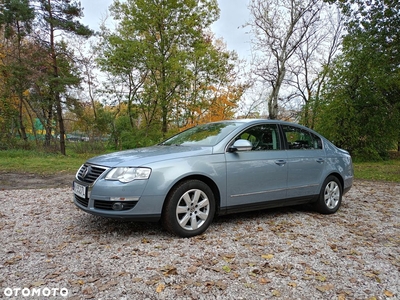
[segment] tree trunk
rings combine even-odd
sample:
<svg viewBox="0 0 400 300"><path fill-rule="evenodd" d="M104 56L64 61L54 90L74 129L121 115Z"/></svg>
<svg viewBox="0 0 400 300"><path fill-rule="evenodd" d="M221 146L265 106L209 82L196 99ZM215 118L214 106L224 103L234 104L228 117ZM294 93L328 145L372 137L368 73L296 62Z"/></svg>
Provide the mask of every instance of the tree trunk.
<svg viewBox="0 0 400 300"><path fill-rule="evenodd" d="M59 127L60 139L60 150L61 154L66 155L65 138L65 130L62 113L62 108L61 101L59 93L56 93L56 106L58 123Z"/></svg>
<svg viewBox="0 0 400 300"><path fill-rule="evenodd" d="M277 92L274 88L274 90L271 94L270 98L268 100L268 105L269 119L273 119L271 120L277 119L278 113Z"/></svg>
<svg viewBox="0 0 400 300"><path fill-rule="evenodd" d="M23 79L20 73L16 76L18 77L18 82L17 86L18 90L17 92L19 100L19 123L21 138L26 142L27 142L27 138L26 131L25 127L23 123L23 97L24 99L23 92L23 88L22 83ZM22 42L21 39L21 34L20 25L18 21L17 23L17 27L18 35L17 33L18 41L18 50L17 48L18 56L18 62L21 67L22 65L21 50L21 46Z"/></svg>
<svg viewBox="0 0 400 300"><path fill-rule="evenodd" d="M19 93L19 125L21 137L26 143L28 139L27 137L26 132L26 131L25 127L23 123L23 97L22 93Z"/></svg>
<svg viewBox="0 0 400 300"><path fill-rule="evenodd" d="M50 147L52 134L53 125L52 127L53 112L52 108L53 108L52 104L49 104L48 108L48 112L45 125L45 139L44 146L48 148Z"/></svg>
<svg viewBox="0 0 400 300"><path fill-rule="evenodd" d="M165 138L168 130L168 110L166 106L163 106L162 111L162 130L163 138Z"/></svg>
<svg viewBox="0 0 400 300"><path fill-rule="evenodd" d="M285 67L285 63L283 59L280 59L280 68L278 68L277 78L275 84L273 81L272 84L272 91L268 101L269 119L277 119L278 117L278 102L279 94L285 75L286 71Z"/></svg>
<svg viewBox="0 0 400 300"><path fill-rule="evenodd" d="M54 81L56 86L54 90L54 97L56 108L56 114L59 127L60 146L60 150L61 154L66 155L65 140L65 131L62 113L62 107L60 93L58 90L59 80L57 57L55 50L55 40L54 33L55 29L52 23L50 21L50 48L52 61L55 81ZM49 17L53 20L52 12L49 8ZM50 0L48 0L49 7L51 7Z"/></svg>

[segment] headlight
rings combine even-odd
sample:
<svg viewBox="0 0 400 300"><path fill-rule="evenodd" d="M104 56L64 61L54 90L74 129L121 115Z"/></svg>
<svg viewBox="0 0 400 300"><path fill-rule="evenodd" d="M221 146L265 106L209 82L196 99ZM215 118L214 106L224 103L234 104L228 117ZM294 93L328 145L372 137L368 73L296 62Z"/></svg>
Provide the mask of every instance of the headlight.
<svg viewBox="0 0 400 300"><path fill-rule="evenodd" d="M121 182L125 183L130 182L134 180L143 180L148 179L151 173L151 169L147 168L138 168L126 167L123 167L119 168L115 168L110 171L106 176L105 179L108 180L118 180Z"/></svg>

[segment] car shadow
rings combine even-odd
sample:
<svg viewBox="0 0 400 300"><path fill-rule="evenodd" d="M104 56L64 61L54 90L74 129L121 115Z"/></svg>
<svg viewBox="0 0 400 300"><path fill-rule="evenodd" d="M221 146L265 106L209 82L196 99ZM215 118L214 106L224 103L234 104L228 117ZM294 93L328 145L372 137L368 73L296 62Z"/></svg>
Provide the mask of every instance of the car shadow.
<svg viewBox="0 0 400 300"><path fill-rule="evenodd" d="M79 228L85 232L85 234L91 234L96 235L101 234L106 235L110 235L122 237L128 237L137 235L142 236L160 235L161 234L166 235L168 234L162 227L159 222L138 222L129 220L109 218L85 214L78 217L77 222L79 224Z"/></svg>
<svg viewBox="0 0 400 300"><path fill-rule="evenodd" d="M118 238L122 237L127 238L137 237L142 239L154 236L167 239L179 237L169 233L162 227L161 222L142 222L120 219L116 219L78 213L80 214L74 218L75 228L77 228L80 233L94 237L98 235ZM298 213L317 214L309 204L295 206L274 208L248 212L237 213L221 216L216 216L213 221L214 225L219 225L227 226L236 224L238 221L243 222L250 221L261 218L266 221L271 220L279 216L296 214ZM205 232L210 233L213 229L213 225Z"/></svg>
<svg viewBox="0 0 400 300"><path fill-rule="evenodd" d="M297 213L318 214L313 208L311 204L302 204L298 205L283 207L271 208L263 209L255 211L243 212L225 215L219 216L214 217L214 223L218 224L219 223L224 223L237 222L238 219L242 220L252 220L258 218L262 218L267 220L276 218L278 216L289 215Z"/></svg>

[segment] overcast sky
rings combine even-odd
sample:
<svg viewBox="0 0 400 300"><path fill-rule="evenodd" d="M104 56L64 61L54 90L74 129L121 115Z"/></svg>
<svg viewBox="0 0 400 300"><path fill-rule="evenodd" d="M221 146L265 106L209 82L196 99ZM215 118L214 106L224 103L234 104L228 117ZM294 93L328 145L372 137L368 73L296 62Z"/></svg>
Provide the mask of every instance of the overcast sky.
<svg viewBox="0 0 400 300"><path fill-rule="evenodd" d="M223 38L229 50L235 50L241 58L247 58L250 54L250 36L245 32L249 29L241 27L249 20L248 5L249 0L218 0L220 11L220 19L212 25L212 30L216 35L217 38ZM81 0L81 4L84 9L84 17L82 21L85 25L89 25L90 29L98 30L101 19L107 15L108 7L112 4L113 0Z"/></svg>

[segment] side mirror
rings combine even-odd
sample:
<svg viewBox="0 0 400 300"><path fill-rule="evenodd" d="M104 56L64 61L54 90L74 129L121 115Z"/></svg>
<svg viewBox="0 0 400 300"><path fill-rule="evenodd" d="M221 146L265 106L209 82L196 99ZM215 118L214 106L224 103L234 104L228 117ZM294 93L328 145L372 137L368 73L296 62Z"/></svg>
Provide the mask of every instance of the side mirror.
<svg viewBox="0 0 400 300"><path fill-rule="evenodd" d="M253 146L251 142L247 140L241 139L240 139L236 141L235 142L232 146L229 147L229 152L244 151L248 151L252 150Z"/></svg>

